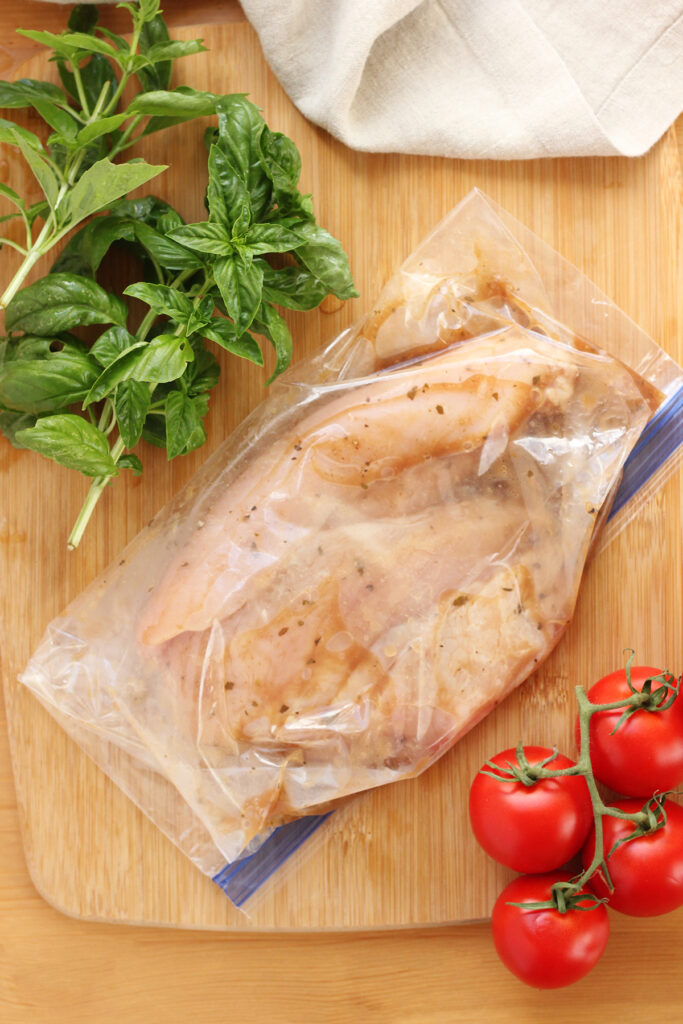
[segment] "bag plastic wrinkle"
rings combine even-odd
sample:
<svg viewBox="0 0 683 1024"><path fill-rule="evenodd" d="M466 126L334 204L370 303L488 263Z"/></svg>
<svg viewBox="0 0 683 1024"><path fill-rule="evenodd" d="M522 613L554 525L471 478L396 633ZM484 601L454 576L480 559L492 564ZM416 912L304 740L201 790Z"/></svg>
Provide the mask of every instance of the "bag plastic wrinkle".
<svg viewBox="0 0 683 1024"><path fill-rule="evenodd" d="M354 793L421 773L529 675L553 649L572 614L585 558L612 498L626 459L652 413L683 384L680 368L573 268L476 191L464 200L406 262L386 288L371 315L272 386L267 399L217 451L188 485L49 629L22 678L82 746L151 818L209 875L249 853L279 824L326 811Z"/></svg>

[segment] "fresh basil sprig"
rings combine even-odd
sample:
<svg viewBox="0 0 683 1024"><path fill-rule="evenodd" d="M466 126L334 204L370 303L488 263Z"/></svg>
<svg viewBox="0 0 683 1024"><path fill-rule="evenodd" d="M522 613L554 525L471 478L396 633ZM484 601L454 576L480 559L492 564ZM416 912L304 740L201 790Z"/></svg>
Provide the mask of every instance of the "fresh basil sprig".
<svg viewBox="0 0 683 1024"><path fill-rule="evenodd" d="M165 165L151 165L138 159L123 163L115 161L143 135L154 128L151 118L134 105L143 95L169 85L173 59L203 50L202 40L170 41L156 0L142 0L138 5L122 4L132 15L131 42L97 26L97 9L89 5L79 5L73 10L65 33L19 30L23 35L52 49L63 86L26 78L16 82L0 82L0 108L33 107L49 130L45 145L35 133L0 117L0 141L20 149L45 198L32 206L5 184L0 192L16 209L7 217L23 219L25 242L0 237L0 245L9 244L23 255L22 263L0 298L0 308L7 308L35 263L86 218L107 208L110 204L165 170ZM124 89L133 80L141 90L125 110L120 108ZM184 118L199 116L193 111ZM40 230L33 229L42 220Z"/></svg>
<svg viewBox="0 0 683 1024"><path fill-rule="evenodd" d="M141 439L166 449L169 459L196 449L207 439L203 421L221 368L206 343L262 366L265 362L258 336L266 338L276 352L273 379L291 363L292 336L277 306L299 310L313 309L330 292L344 300L356 294L341 244L315 223L311 197L298 192L301 158L292 140L269 129L256 107L242 95L221 96L184 87L169 90L172 59L202 49L201 41L170 41L156 0L142 0L139 7L128 6L134 23L131 43L97 26L96 14L86 5L74 9L66 34L26 33L54 48L64 90L43 82L0 83L0 104L34 107L54 130L45 152L26 130L0 120L0 139L19 147L44 190L46 200L30 209L5 185L0 193L16 205L28 231L24 264L2 298L8 336L0 345L0 428L15 446L29 448L94 479L68 543L76 547L104 487L125 467L139 475L143 464L131 451ZM112 160L142 136L190 119L215 113L219 123L205 134L208 151L207 220L189 225L165 202L153 196L132 200L119 198L158 171L140 161L117 165ZM127 304L96 281L103 260L112 245L125 245L140 258L144 279L129 283L122 295L145 303L147 310L136 331L131 331ZM93 213L102 213L75 231L45 278L18 290L32 264L73 228ZM117 106L127 80L135 76L141 89L122 114ZM90 348L70 332L95 323L105 328ZM32 242L32 225L40 217L44 228Z"/></svg>

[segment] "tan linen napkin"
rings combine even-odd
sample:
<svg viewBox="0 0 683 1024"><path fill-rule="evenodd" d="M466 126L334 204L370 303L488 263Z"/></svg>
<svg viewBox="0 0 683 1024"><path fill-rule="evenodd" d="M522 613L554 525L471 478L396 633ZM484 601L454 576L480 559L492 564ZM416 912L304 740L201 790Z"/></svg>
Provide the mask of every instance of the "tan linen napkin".
<svg viewBox="0 0 683 1024"><path fill-rule="evenodd" d="M244 11L257 30L267 59L287 92L303 114L352 147L364 150L497 159L587 155L639 155L648 150L683 109L683 0L242 0Z"/></svg>

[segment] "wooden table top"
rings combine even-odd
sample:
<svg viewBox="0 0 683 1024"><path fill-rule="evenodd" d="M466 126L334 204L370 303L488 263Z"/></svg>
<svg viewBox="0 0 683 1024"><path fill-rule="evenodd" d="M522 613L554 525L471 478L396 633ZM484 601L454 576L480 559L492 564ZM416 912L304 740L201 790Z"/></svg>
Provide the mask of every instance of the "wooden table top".
<svg viewBox="0 0 683 1024"><path fill-rule="evenodd" d="M4 707L0 697L0 1020L5 1024L162 1024L200 1020L287 1024L303 1022L429 1024L524 1021L532 1024L609 1021L658 1023L680 1020L683 990L679 951L683 941L683 912L643 921L612 915L612 935L606 956L587 979L564 993L539 993L517 983L496 960L488 924L376 933L239 935L92 924L65 917L45 902L33 886L26 869L10 763ZM17 19L24 28L62 29L65 9L52 4L29 2L0 6L0 76L11 78L16 67L37 50L27 40L12 39ZM209 23L244 17L234 0L165 0L168 24ZM106 22L115 28L122 21L121 12L106 11ZM683 119L678 119L678 147L683 150Z"/></svg>

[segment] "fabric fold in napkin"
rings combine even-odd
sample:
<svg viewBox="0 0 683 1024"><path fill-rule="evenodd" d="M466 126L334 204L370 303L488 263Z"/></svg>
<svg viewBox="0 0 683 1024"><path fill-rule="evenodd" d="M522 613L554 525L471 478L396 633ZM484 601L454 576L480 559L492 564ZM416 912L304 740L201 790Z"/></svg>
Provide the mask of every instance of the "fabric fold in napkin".
<svg viewBox="0 0 683 1024"><path fill-rule="evenodd" d="M302 113L353 148L370 151L501 159L594 155L641 155L653 145L683 109L683 0L502 0L286 0L241 0L245 12L258 32L266 57L286 91Z"/></svg>

